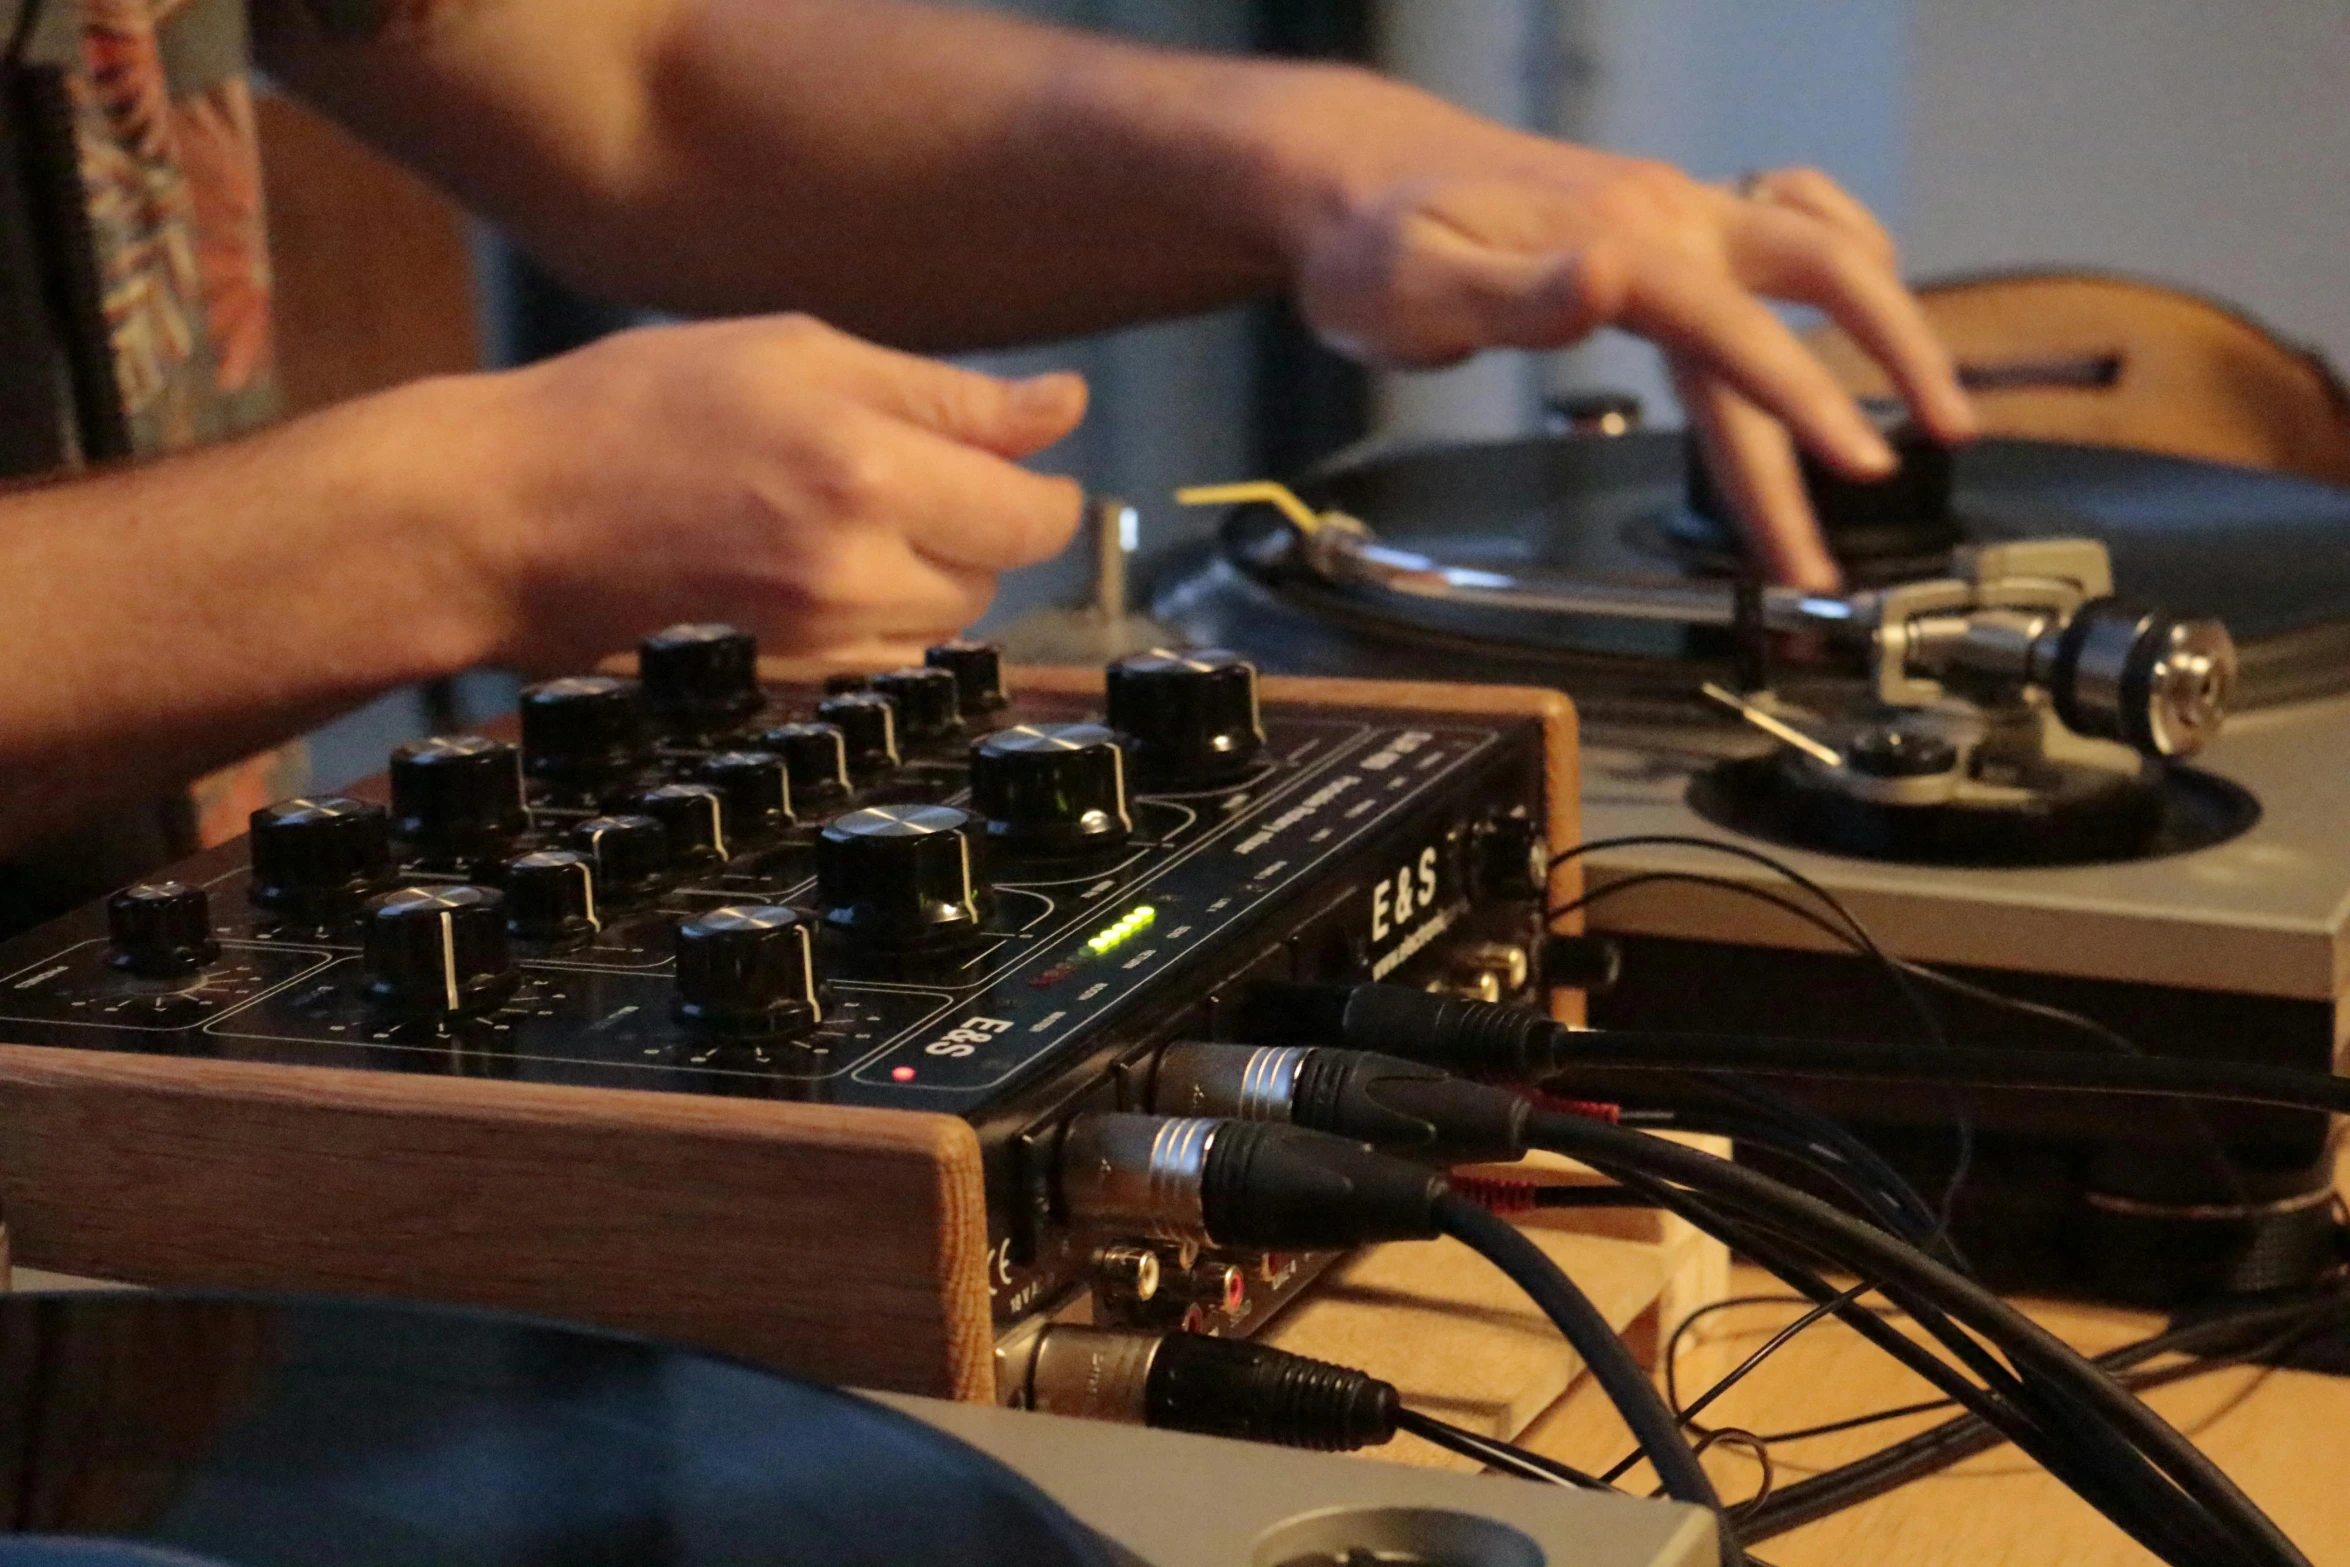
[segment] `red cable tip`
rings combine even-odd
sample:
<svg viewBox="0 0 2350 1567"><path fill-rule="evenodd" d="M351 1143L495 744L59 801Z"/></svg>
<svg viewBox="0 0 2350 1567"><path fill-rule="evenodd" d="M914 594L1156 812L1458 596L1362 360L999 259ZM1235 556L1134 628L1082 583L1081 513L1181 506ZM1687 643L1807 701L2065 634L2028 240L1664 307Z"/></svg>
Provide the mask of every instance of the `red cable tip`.
<svg viewBox="0 0 2350 1567"><path fill-rule="evenodd" d="M1537 1205L1537 1183L1506 1178L1462 1174L1457 1172L1448 1177L1453 1193L1499 1216L1510 1216L1536 1211Z"/></svg>
<svg viewBox="0 0 2350 1567"><path fill-rule="evenodd" d="M1618 1104L1569 1098L1538 1090L1528 1090L1528 1096L1539 1108L1553 1112L1602 1121L1611 1125L1620 1123L1621 1108Z"/></svg>

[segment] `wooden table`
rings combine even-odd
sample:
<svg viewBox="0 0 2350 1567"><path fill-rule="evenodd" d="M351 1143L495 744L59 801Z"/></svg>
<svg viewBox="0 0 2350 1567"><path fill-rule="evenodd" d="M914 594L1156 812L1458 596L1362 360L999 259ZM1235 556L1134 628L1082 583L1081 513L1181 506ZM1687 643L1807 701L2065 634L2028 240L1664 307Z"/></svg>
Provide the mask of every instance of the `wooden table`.
<svg viewBox="0 0 2350 1567"><path fill-rule="evenodd" d="M1909 1567L2135 1567L2154 1558L2011 1447L2001 1448L1756 1547L1774 1567L1899 1563ZM2233 1366L2149 1394L2148 1402L2214 1459L2317 1565L2350 1564L2350 1380L2288 1370ZM1819 1324L1787 1345L1708 1411L1705 1421L1762 1431L1807 1426L1934 1396L1930 1388L1849 1330L1832 1322ZM1629 1448L1621 1423L1586 1378L1536 1423L1524 1440L1536 1450L1588 1470L1604 1470ZM1804 1309L1791 1303L1723 1310L1709 1320L1714 1331L1681 1358L1679 1387L1691 1398ZM2029 1314L2069 1342L2094 1354L2161 1331L2165 1321L2156 1315L2068 1303L2024 1301ZM1924 1415L1773 1449L1782 1483L1858 1457L1948 1417ZM1717 1446L1705 1461L1727 1501L1753 1495L1758 1465L1737 1450ZM1732 1275L1735 1293L1784 1295L1783 1287L1759 1270L1739 1264Z"/></svg>

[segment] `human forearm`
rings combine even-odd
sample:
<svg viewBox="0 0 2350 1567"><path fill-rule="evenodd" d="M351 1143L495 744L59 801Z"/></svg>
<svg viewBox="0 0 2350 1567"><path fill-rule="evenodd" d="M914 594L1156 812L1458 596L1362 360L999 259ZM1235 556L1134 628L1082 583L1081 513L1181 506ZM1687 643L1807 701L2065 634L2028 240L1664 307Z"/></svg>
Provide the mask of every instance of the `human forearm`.
<svg viewBox="0 0 2350 1567"><path fill-rule="evenodd" d="M1335 71L1146 49L979 12L865 0L583 0L578 9L511 0L455 6L421 31L362 44L325 43L293 17L271 28L271 59L283 76L504 222L572 276L609 295L692 312L803 308L853 330L905 344L938 348L1051 336L1278 291L1294 270L1284 228L1290 197L1268 128L1301 86ZM543 36L559 21L567 47L552 51Z"/></svg>
<svg viewBox="0 0 2350 1567"><path fill-rule="evenodd" d="M459 501L405 443L430 436L438 395L421 389L351 406L232 446L0 498L0 582L9 583L0 654L0 853L110 803L158 797L196 775L306 727L383 688L475 664L498 639L497 614L449 519Z"/></svg>
<svg viewBox="0 0 2350 1567"><path fill-rule="evenodd" d="M921 647L982 615L998 571L1052 555L1078 522L1077 487L1014 465L1072 428L1084 409L1083 383L1065 375L1010 382L885 351L804 319L765 318L633 332L526 370L423 381L224 448L0 498L0 852L112 802L154 796L385 688L486 663L552 673L578 668L666 623L713 617L746 627L777 652Z"/></svg>

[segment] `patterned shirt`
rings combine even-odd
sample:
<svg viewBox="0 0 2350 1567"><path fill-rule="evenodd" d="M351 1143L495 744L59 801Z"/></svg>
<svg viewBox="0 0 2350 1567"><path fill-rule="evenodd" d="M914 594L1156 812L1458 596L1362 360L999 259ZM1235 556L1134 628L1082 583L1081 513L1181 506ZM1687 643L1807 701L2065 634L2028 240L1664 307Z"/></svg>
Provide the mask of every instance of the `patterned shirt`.
<svg viewBox="0 0 2350 1567"><path fill-rule="evenodd" d="M247 0L0 0L6 91L0 95L0 479L38 477L223 439L267 421L275 413L270 266L252 94ZM197 796L111 817L0 866L0 933L47 916L194 848L199 802L210 839L238 823L272 768L265 759L199 784ZM365 36L430 0L299 0L335 36Z"/></svg>

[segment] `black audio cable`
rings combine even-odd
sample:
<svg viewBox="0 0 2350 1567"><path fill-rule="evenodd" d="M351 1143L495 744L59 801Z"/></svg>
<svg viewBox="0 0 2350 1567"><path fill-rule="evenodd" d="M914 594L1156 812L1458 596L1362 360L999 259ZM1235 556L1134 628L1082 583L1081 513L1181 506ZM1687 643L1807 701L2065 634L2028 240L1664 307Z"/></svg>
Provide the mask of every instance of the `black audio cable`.
<svg viewBox="0 0 2350 1567"><path fill-rule="evenodd" d="M1431 1158L1494 1159L1517 1157L1534 1140L1537 1111L1524 1097L1489 1085L1454 1079L1423 1065L1355 1051L1178 1044L1161 1053L1150 1081L1153 1106L1256 1116L1258 1125L1287 1121ZM2165 1555L2178 1556L2156 1526L2137 1521L2126 1498L2100 1494L2100 1475L2071 1458L2071 1451L2018 1415L2002 1421L2000 1429ZM1764 1254L1767 1243L1679 1194L1651 1190L1651 1199L1673 1206L1751 1254ZM1957 1397L1976 1391L1923 1350L1894 1334L1882 1346ZM1977 1371L1996 1379L2002 1370L1977 1355ZM1813 1277L1810 1286L1824 1302L1836 1294ZM1484 1215L1484 1223L1526 1243L1499 1221ZM1992 1417L2003 1411L1987 1401L1979 1406ZM1655 1446L1643 1433L1642 1453Z"/></svg>
<svg viewBox="0 0 2350 1567"><path fill-rule="evenodd" d="M1152 1332L1056 1324L1044 1328L1012 1355L1013 1393L1020 1405L1039 1411L1325 1452L1350 1451L1388 1443L1400 1432L1525 1478L1586 1489L1612 1490L1595 1476L1405 1406L1396 1387L1363 1371L1249 1342L1178 1331Z"/></svg>
<svg viewBox="0 0 2350 1567"><path fill-rule="evenodd" d="M1721 876L1679 870L1639 872L1605 884L1550 912L1553 921L1644 885L1660 883L1698 886L1768 905L1839 943L1856 955L1892 965L1913 978L1977 1006L2075 1032L2123 1055L2144 1055L2143 1048L2122 1033L2079 1012L2002 993L1914 961L1864 946L1848 927L1773 890ZM2253 1202L2244 1175L2197 1106L2191 1102L2180 1104L2177 1112L2213 1172L2239 1202Z"/></svg>
<svg viewBox="0 0 2350 1567"><path fill-rule="evenodd" d="M1988 1384L1982 1386L1859 1303L1855 1291L1839 1291L1815 1271L1823 1264L1782 1232L1761 1228L1690 1191L1629 1178L1648 1187L1662 1204L1727 1242L1809 1300L1838 1316L1874 1346L1997 1431L2161 1560L2203 1565L2265 1559L2245 1556L2225 1524L2175 1491L2118 1432L2084 1419L2082 1411L2057 1397L2043 1397L1930 1304L1889 1289L1888 1295Z"/></svg>
<svg viewBox="0 0 2350 1567"><path fill-rule="evenodd" d="M2085 1493L2098 1502L2126 1496L2141 1515L2160 1520L2164 1559L2202 1565L2223 1560L2303 1564L2305 1558L2214 1464L2101 1370L1981 1286L1828 1204L1724 1160L1593 1121L1538 1111L1530 1128L1535 1145L1573 1156L1625 1182L1696 1194L1693 1221L1724 1210L1740 1222L1730 1227L1788 1238L1872 1279L2011 1403L2033 1414L2046 1432L2068 1442L2086 1441L2106 1472ZM2117 1462L2109 1436L2126 1441L2138 1462ZM1932 1319L1946 1312L1946 1332ZM1855 1326L1874 1320L1862 1311Z"/></svg>
<svg viewBox="0 0 2350 1567"><path fill-rule="evenodd" d="M1733 1165L1580 1117L1543 1112L1501 1089L1442 1077L1400 1061L1338 1057L1324 1065L1298 1049L1179 1046L1162 1055L1152 1086L1159 1103L1210 1103L1229 1095L1246 1113L1276 1114L1429 1154L1490 1157L1512 1146L1542 1146L1583 1158L1767 1263L1818 1302L1829 1303L1888 1351L1973 1408L2166 1560L2294 1560L2272 1552L2283 1539L2169 1428L2002 1302L1931 1259L1807 1196ZM1885 1290L1983 1382L1980 1389L1813 1276L1791 1267L1785 1241L1886 1282ZM1460 1034L1518 1048L1506 1031L1518 1020L1414 992L1402 992L1439 1016L1468 1018ZM1712 1173L1707 1182L1641 1165L1646 1150L1670 1150ZM1615 1164L1603 1163L1562 1129L1579 1127L1618 1141ZM1663 1183L1668 1179L1698 1188L1694 1194ZM2260 1547L2238 1557L2246 1537Z"/></svg>
<svg viewBox="0 0 2350 1567"><path fill-rule="evenodd" d="M1224 1116L1256 1122L1291 1124L1371 1143L1384 1152L1451 1165L1516 1160L1528 1151L1526 1126L1535 1106L1520 1093L1450 1075L1434 1066L1364 1050L1307 1046L1262 1046L1181 1042L1165 1047L1154 1063L1148 1085L1149 1105L1161 1114ZM1793 1126L1773 1124L1767 1101L1739 1114L1675 1114L1676 1128L1722 1132L1766 1143L1833 1182L1887 1228L1924 1246L1938 1235L1934 1213L1862 1144L1854 1156L1839 1139L1799 1117Z"/></svg>
<svg viewBox="0 0 2350 1567"><path fill-rule="evenodd" d="M2116 1373L2134 1393L2203 1375L2228 1366L2267 1361L2313 1333L2350 1319L2350 1300L2337 1280L2314 1292L2251 1302L2097 1356L2098 1364ZM1742 1535L1755 1540L1783 1533L1952 1466L2000 1444L2000 1434L1972 1415L1961 1415L1883 1449L1790 1485L1740 1519ZM1767 1442L1788 1442L1853 1429L1865 1423L1946 1407L1931 1402L1763 1436ZM2168 1353L2193 1356L2180 1364L2149 1371L2135 1369Z"/></svg>
<svg viewBox="0 0 2350 1567"><path fill-rule="evenodd" d="M2050 1051L1951 1046L1926 1056L1908 1047L1882 1043L1690 1032L1570 1028L1527 1008L1448 997L1394 985L1272 985L1253 992L1248 1016L1259 1037L1328 1043L1427 1062L1467 1076L1542 1083L1577 1067L1633 1068L1878 1081L1921 1081L1951 1087L2192 1098L2350 1115L2350 1079L2258 1064L2080 1051Z"/></svg>
<svg viewBox="0 0 2350 1567"><path fill-rule="evenodd" d="M1559 1329L1625 1419L1670 1496L1722 1513L1718 1497L1656 1390L1605 1319L1557 1265L1515 1229L1450 1190L1440 1172L1377 1152L1363 1142L1273 1122L1099 1112L1076 1116L1063 1133L1056 1166L1056 1202L1071 1227L1266 1250L1338 1250L1380 1241L1453 1236L1483 1255L1521 1287ZM1740 1560L1725 1526L1724 1560Z"/></svg>

